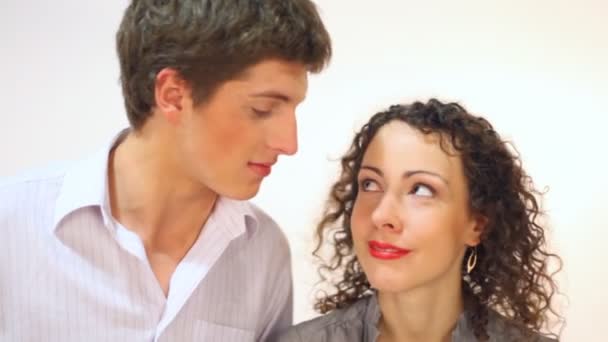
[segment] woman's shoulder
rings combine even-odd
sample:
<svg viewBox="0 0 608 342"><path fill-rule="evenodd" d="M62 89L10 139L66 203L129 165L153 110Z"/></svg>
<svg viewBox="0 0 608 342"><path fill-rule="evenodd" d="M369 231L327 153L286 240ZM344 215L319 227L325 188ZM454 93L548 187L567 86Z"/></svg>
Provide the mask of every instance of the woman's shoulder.
<svg viewBox="0 0 608 342"><path fill-rule="evenodd" d="M490 314L488 324L488 331L492 341L502 342L503 341L519 341L542 342L557 342L557 339L543 335L537 332L532 332L526 327L511 320L496 312L492 311Z"/></svg>
<svg viewBox="0 0 608 342"><path fill-rule="evenodd" d="M359 299L347 307L335 310L329 313L298 324L288 329L284 334L279 337L278 341L282 342L319 341L317 342L330 341L334 341L338 342L345 341L363 341L364 331L366 330L365 325L367 322L366 315L372 297L368 296Z"/></svg>

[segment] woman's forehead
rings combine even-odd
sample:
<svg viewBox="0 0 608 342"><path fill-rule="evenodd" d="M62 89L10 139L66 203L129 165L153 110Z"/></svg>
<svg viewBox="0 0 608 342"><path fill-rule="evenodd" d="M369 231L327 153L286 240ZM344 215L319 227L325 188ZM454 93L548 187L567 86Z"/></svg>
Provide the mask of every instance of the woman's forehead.
<svg viewBox="0 0 608 342"><path fill-rule="evenodd" d="M409 168L424 169L429 168L433 171L448 176L453 168L460 167L461 163L459 156L453 152L453 148L450 143L449 139L442 139L439 134L426 134L402 121L393 121L381 127L371 141L365 152L363 159L363 164L373 164L377 167L388 168Z"/></svg>

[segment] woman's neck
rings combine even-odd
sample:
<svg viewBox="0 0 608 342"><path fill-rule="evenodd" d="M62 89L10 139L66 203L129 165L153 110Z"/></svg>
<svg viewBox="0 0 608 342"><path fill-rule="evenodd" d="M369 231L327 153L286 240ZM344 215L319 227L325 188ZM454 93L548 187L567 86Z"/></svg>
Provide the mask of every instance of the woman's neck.
<svg viewBox="0 0 608 342"><path fill-rule="evenodd" d="M379 291L378 300L382 315L379 324L380 337L378 341L382 342L393 341L431 341L442 342L451 340L451 335L463 311L464 305L460 280L456 286L443 286L439 284L417 288L403 293L390 293Z"/></svg>

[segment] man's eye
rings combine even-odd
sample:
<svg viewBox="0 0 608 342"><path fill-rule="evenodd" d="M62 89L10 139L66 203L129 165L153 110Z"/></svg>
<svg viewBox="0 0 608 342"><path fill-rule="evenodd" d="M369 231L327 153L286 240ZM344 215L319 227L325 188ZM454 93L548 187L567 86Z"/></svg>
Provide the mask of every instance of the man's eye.
<svg viewBox="0 0 608 342"><path fill-rule="evenodd" d="M266 117L271 115L272 111L270 110L262 110L254 108L252 108L252 112L255 113L253 114L259 117Z"/></svg>

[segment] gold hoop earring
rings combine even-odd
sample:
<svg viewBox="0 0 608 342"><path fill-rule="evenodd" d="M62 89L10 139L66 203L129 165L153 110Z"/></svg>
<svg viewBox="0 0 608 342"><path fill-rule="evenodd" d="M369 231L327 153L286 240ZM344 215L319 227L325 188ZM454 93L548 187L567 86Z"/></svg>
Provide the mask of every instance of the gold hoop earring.
<svg viewBox="0 0 608 342"><path fill-rule="evenodd" d="M477 247L472 247L472 250L467 260L467 274L470 274L475 267L477 262Z"/></svg>

